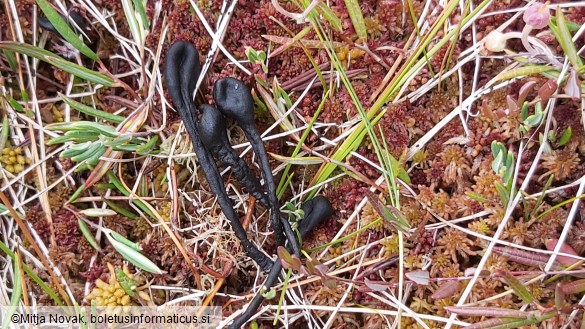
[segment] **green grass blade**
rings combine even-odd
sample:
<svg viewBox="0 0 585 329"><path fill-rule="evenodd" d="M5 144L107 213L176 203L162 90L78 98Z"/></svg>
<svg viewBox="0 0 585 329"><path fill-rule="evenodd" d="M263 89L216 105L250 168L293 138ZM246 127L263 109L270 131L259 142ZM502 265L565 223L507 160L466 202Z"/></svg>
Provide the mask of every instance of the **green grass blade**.
<svg viewBox="0 0 585 329"><path fill-rule="evenodd" d="M322 100L313 117L304 132L296 146L290 158L295 158L300 151L303 144L311 131L312 128L323 108L326 100L329 94L329 91L327 91L322 99ZM282 177L277 189L277 197L279 198L283 195L284 191L285 183L287 179L290 168L292 162L288 162L283 173Z"/></svg>
<svg viewBox="0 0 585 329"><path fill-rule="evenodd" d="M10 300L10 307L7 312L6 317L7 318L11 317L17 309L23 292L21 278L22 275L20 265L19 267L19 262L21 262L21 258L17 253L13 259L14 268L13 275L14 273L13 279L13 283L12 292ZM6 329L10 323L10 321L4 321L2 328Z"/></svg>
<svg viewBox="0 0 585 329"><path fill-rule="evenodd" d="M9 125L8 116L6 115L4 115L1 128L0 135L0 149L1 151L4 147L8 139L9 135Z"/></svg>
<svg viewBox="0 0 585 329"><path fill-rule="evenodd" d="M64 305L58 294L53 291L52 288L45 283L27 264L23 264L23 268L25 273L36 283L37 283L46 294L53 299L53 300L57 305L62 306ZM8 256L13 260L15 260L15 254L0 240L0 251L4 252Z"/></svg>
<svg viewBox="0 0 585 329"><path fill-rule="evenodd" d="M55 10L46 0L36 0L38 5L45 15L50 22L64 39L72 45L73 47L86 56L96 61L100 60L97 54L86 45L84 43L79 37Z"/></svg>
<svg viewBox="0 0 585 329"><path fill-rule="evenodd" d="M109 171L107 173L108 177L110 180L116 187L120 192L126 196L130 196L131 193L124 186L118 178L113 172ZM132 202L153 219L157 219L157 218L144 203L140 200L132 200Z"/></svg>
<svg viewBox="0 0 585 329"><path fill-rule="evenodd" d="M131 33L136 44L142 46L143 44L143 39L142 30L140 22L136 19L135 10L133 3L133 1L127 0L122 0L121 2L128 24Z"/></svg>
<svg viewBox="0 0 585 329"><path fill-rule="evenodd" d="M83 219L78 218L78 225L84 236L91 246L96 250L100 250L102 248L99 248L98 244L90 230L86 223L82 220Z"/></svg>
<svg viewBox="0 0 585 329"><path fill-rule="evenodd" d="M549 23L550 27L562 48L564 52L575 69L579 69L583 64L582 60L578 54L567 24L567 22L562 12L560 7L557 7L556 18L556 26L552 23L552 19Z"/></svg>
<svg viewBox="0 0 585 329"><path fill-rule="evenodd" d="M96 118L106 120L118 124L125 120L125 117L113 114L100 110L94 108L83 104L72 99L62 94L59 94L60 98L67 104L78 111L85 114L92 116Z"/></svg>
<svg viewBox="0 0 585 329"><path fill-rule="evenodd" d="M361 39L365 42L367 39L367 32L364 19L362 14L361 9L357 0L343 0L346 6L351 20L357 35Z"/></svg>
<svg viewBox="0 0 585 329"><path fill-rule="evenodd" d="M409 77L420 69L427 61L423 58L419 60L421 54L431 41L445 21L457 6L458 2L453 1L452 6L446 9L446 13L437 26L427 34L416 52L409 58L411 58L405 65L395 83L389 85L383 93L373 105L367 113L366 117L374 124L383 116L386 110L380 110L390 97L394 93L407 81ZM342 162L350 152L356 149L361 143L366 134L366 124L362 119L355 129L335 152L331 157L333 161L322 165L310 186L316 185L327 179L337 166L335 161ZM448 33L428 52L429 56L433 55L457 32L453 30ZM476 7L472 13L463 19L463 26L471 20L492 1L484 0L481 4ZM308 199L313 195L307 195Z"/></svg>
<svg viewBox="0 0 585 329"><path fill-rule="evenodd" d="M142 21L143 25L146 29L149 29L150 27L147 15L145 9L145 4L143 1L139 0L133 0L135 10L138 12Z"/></svg>
<svg viewBox="0 0 585 329"><path fill-rule="evenodd" d="M15 53L11 51L4 50L3 52L6 58L6 60L12 72L17 72L17 61L15 55Z"/></svg>
<svg viewBox="0 0 585 329"><path fill-rule="evenodd" d="M85 80L108 87L116 87L120 84L115 83L113 79L103 74L91 70L84 67L68 61L49 51L35 46L23 43L15 42L0 41L0 49L17 52L38 59Z"/></svg>
<svg viewBox="0 0 585 329"><path fill-rule="evenodd" d="M493 79L493 83L501 81L509 80L515 78L534 74L538 74L549 71L554 70L554 68L550 66L544 65L529 65L509 70L505 70L500 73Z"/></svg>
<svg viewBox="0 0 585 329"><path fill-rule="evenodd" d="M342 32L342 25L341 21L337 16L325 3L321 2L317 5L316 10L330 23L333 28L334 29L339 32Z"/></svg>

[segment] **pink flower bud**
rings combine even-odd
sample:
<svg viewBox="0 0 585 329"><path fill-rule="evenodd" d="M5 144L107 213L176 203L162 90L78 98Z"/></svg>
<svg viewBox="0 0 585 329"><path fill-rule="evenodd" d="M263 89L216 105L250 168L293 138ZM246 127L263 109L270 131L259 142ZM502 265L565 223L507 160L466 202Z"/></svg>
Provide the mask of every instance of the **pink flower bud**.
<svg viewBox="0 0 585 329"><path fill-rule="evenodd" d="M536 29L540 29L546 27L550 18L550 12L546 3L542 3L536 2L526 9L523 15L523 19L525 23L531 26Z"/></svg>

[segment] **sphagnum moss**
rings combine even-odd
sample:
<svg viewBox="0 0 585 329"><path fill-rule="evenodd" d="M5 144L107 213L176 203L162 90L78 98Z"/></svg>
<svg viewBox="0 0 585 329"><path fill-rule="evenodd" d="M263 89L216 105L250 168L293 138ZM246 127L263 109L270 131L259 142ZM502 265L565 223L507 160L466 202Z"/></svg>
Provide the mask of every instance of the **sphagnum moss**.
<svg viewBox="0 0 585 329"><path fill-rule="evenodd" d="M30 165L32 161L31 159L23 154L23 148L19 147L14 148L6 147L2 150L2 154L0 157L0 162L4 167L7 171L13 174L17 174L23 171L27 165Z"/></svg>
<svg viewBox="0 0 585 329"><path fill-rule="evenodd" d="M96 306L108 307L127 306L135 305L128 291L122 286L117 276L113 265L109 263L107 265L110 273L108 283L98 278L95 282L96 287L84 298L91 303L95 303ZM143 301L150 302L150 297L144 291L137 291L138 294ZM127 266L124 265L122 272L130 279L134 279L134 274L131 274ZM126 289L134 289L137 287L133 286Z"/></svg>

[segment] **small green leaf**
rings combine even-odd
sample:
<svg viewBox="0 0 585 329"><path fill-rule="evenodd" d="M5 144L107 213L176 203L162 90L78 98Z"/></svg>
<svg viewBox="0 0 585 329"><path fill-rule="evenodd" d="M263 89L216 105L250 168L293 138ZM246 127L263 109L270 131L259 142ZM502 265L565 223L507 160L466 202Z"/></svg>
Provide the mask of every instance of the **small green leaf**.
<svg viewBox="0 0 585 329"><path fill-rule="evenodd" d="M81 231L85 238L94 249L99 250L100 250L98 244L90 230L85 221L80 218L78 218L78 225Z"/></svg>
<svg viewBox="0 0 585 329"><path fill-rule="evenodd" d="M130 297L134 297L135 294L133 289L135 289L136 285L133 279L128 276L124 271L118 268L115 269L115 274L118 281L124 290Z"/></svg>
<svg viewBox="0 0 585 329"><path fill-rule="evenodd" d="M157 274L163 274L164 272L155 264L149 259L143 255L139 252L125 244L118 241L112 238L107 235L111 244L123 257L134 265L150 273Z"/></svg>
<svg viewBox="0 0 585 329"><path fill-rule="evenodd" d="M85 80L108 87L117 87L120 85L111 78L103 74L91 70L79 65L70 62L47 50L24 43L4 41L0 41L0 49L17 52L38 59Z"/></svg>
<svg viewBox="0 0 585 329"><path fill-rule="evenodd" d="M16 57L14 52L6 50L3 50L3 52L5 56L9 66L12 72L17 72L17 62Z"/></svg>
<svg viewBox="0 0 585 329"><path fill-rule="evenodd" d="M8 101L9 103L15 111L22 113L24 113L25 112L23 106L14 99L12 98L11 97Z"/></svg>
<svg viewBox="0 0 585 329"><path fill-rule="evenodd" d="M523 121L527 119L528 115L528 103L529 102L525 101L521 109L521 117Z"/></svg>
<svg viewBox="0 0 585 329"><path fill-rule="evenodd" d="M93 142L85 151L77 155L71 157L71 160L75 162L79 162L90 158L95 155L99 153L103 145L99 142Z"/></svg>
<svg viewBox="0 0 585 329"><path fill-rule="evenodd" d="M276 290L273 288L269 289L271 290L265 291L261 294L265 297L264 298L269 300L275 298L276 294Z"/></svg>
<svg viewBox="0 0 585 329"><path fill-rule="evenodd" d="M68 23L64 21L61 17L46 0L36 0L39 7L43 12L49 21L66 41L70 43L73 47L86 56L96 61L100 61L98 55L86 45L83 42L75 32L71 28Z"/></svg>
<svg viewBox="0 0 585 329"><path fill-rule="evenodd" d="M538 126L542 121L544 117L544 113L542 112L541 112L528 116L524 122L524 126L525 125L532 128Z"/></svg>
<svg viewBox="0 0 585 329"><path fill-rule="evenodd" d="M125 117L113 114L100 110L94 108L83 104L76 101L60 93L59 94L60 98L67 104L78 111L85 114L92 116L96 118L106 120L118 124L125 120Z"/></svg>
<svg viewBox="0 0 585 329"><path fill-rule="evenodd" d="M105 201L109 207L117 213L121 215L130 219L135 219L139 218L139 216L124 208L116 204L115 202L106 200ZM109 188L115 188L115 185L111 184L112 186L107 187Z"/></svg>
<svg viewBox="0 0 585 329"><path fill-rule="evenodd" d="M68 203L73 203L84 191L85 190L84 185L82 185L78 187L78 188L70 198L67 202Z"/></svg>
<svg viewBox="0 0 585 329"><path fill-rule="evenodd" d="M123 236L115 231L109 231L109 233L113 239L123 244L136 251L138 251L142 250L142 249L139 244L128 239Z"/></svg>
<svg viewBox="0 0 585 329"><path fill-rule="evenodd" d="M283 246L279 246L277 250L277 253L284 268L296 270L296 271L300 270L301 264L302 266L300 259L295 255L291 255Z"/></svg>
<svg viewBox="0 0 585 329"><path fill-rule="evenodd" d="M130 135L120 135L112 139L110 139L104 142L104 146L105 145L112 148L122 146L128 143L133 139Z"/></svg>
<svg viewBox="0 0 585 329"><path fill-rule="evenodd" d="M503 186L501 182L497 181L495 181L494 184L494 186L499 195L502 202L503 207L507 206L507 205L509 201L509 194L505 187Z"/></svg>
<svg viewBox="0 0 585 329"><path fill-rule="evenodd" d="M501 175L501 169L505 160L504 158L504 154L506 153L498 151L498 152L495 156L494 160L492 162L492 166L491 164L492 169L496 174Z"/></svg>
<svg viewBox="0 0 585 329"><path fill-rule="evenodd" d="M489 200L480 194L479 194L475 192L469 191L465 193L466 196L480 203L485 203Z"/></svg>
<svg viewBox="0 0 585 329"><path fill-rule="evenodd" d="M572 129L569 125L569 127L567 127L561 136L558 141L558 145L561 146L563 146L571 139L572 135Z"/></svg>
<svg viewBox="0 0 585 329"><path fill-rule="evenodd" d="M505 169L503 178L503 182L507 185L509 184L507 183L512 183L512 179L514 172L514 156L512 152L513 151L508 151L508 154L506 158Z"/></svg>
<svg viewBox="0 0 585 329"><path fill-rule="evenodd" d="M510 272L506 270L501 270L497 272L506 282L518 297L519 297L526 303L532 303L534 298L528 289L514 276Z"/></svg>
<svg viewBox="0 0 585 329"><path fill-rule="evenodd" d="M154 151L156 146L156 142L158 141L158 135L155 135L151 138L145 143L141 145L136 148L136 152L141 155L146 155L150 154Z"/></svg>
<svg viewBox="0 0 585 329"><path fill-rule="evenodd" d="M98 133L103 135L107 137L117 137L121 134L113 127L95 122L87 121L74 121L72 122L65 122L53 123L45 126L46 129L53 131L69 131L73 130L86 131Z"/></svg>

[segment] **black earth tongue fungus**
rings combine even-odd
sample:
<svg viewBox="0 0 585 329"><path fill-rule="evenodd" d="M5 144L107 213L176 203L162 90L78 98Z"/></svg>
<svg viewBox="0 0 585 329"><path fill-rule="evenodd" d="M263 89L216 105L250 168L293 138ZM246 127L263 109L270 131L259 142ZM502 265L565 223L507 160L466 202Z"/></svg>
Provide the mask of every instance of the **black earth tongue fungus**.
<svg viewBox="0 0 585 329"><path fill-rule="evenodd" d="M322 196L316 196L312 199L307 201L301 205L301 208L304 212L304 216L300 223L298 227L301 237L305 236L317 226L332 215L334 211L332 206L330 202L326 197Z"/></svg>
<svg viewBox="0 0 585 329"><path fill-rule="evenodd" d="M236 178L242 185L246 187L249 193L265 206L270 206L268 197L263 191L259 180L246 163L237 154L229 142L227 131L223 115L214 107L208 104L204 104L199 107L201 117L198 126L198 132L203 144L217 160L219 160L225 165L230 167ZM286 217L281 214L280 216L285 234L295 254L300 257L300 248L296 242L296 236L289 223Z"/></svg>
<svg viewBox="0 0 585 329"><path fill-rule="evenodd" d="M299 225L299 230L301 234L301 239L313 229L321 223L328 219L333 213L333 209L329 200L322 196L317 196L312 199L307 201L301 205L301 209L305 212L304 216ZM269 291L276 281L282 269L282 264L280 260L277 260L273 265L261 289L254 297L241 316L235 319L232 324L228 326L228 329L240 329L251 317L255 315L256 311L264 299L263 293Z"/></svg>
<svg viewBox="0 0 585 329"><path fill-rule="evenodd" d="M225 122L222 114L214 107L208 104L204 104L199 107L202 114L198 126L199 135L204 145L212 154L217 159L221 161L225 165L230 167L236 178L241 184L247 188L249 193L268 207L268 198L262 189L260 182L247 165L236 153L229 142Z"/></svg>
<svg viewBox="0 0 585 329"><path fill-rule="evenodd" d="M268 157L259 133L256 129L254 115L254 102L250 91L243 82L237 79L228 77L220 79L214 84L213 93L213 97L218 108L224 115L236 121L244 131L259 161L265 183L267 187L272 224L275 232L277 245L282 247L285 243L285 238L283 224L280 219L280 214L274 181L268 160Z"/></svg>
<svg viewBox="0 0 585 329"><path fill-rule="evenodd" d="M198 52L192 44L182 41L178 41L171 46L167 54L165 66L165 78L169 93L192 141L198 160L212 191L217 197L222 211L228 219L236 235L241 242L245 251L264 271L269 271L274 262L250 242L240 221L232 206L225 189L220 173L211 156L205 148L197 132L196 119L192 97L201 70Z"/></svg>

